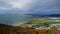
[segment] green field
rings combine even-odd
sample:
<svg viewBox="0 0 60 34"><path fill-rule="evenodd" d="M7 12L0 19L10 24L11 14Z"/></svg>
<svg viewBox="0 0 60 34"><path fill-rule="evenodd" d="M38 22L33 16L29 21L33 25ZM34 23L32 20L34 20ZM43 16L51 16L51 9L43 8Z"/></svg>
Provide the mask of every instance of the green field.
<svg viewBox="0 0 60 34"><path fill-rule="evenodd" d="M39 17L41 18L34 18L21 25L23 27L28 27L39 28L41 27L46 28L50 27L51 28L60 26L60 24L59 19L57 19L45 18ZM58 24L59 24L59 25L58 26Z"/></svg>

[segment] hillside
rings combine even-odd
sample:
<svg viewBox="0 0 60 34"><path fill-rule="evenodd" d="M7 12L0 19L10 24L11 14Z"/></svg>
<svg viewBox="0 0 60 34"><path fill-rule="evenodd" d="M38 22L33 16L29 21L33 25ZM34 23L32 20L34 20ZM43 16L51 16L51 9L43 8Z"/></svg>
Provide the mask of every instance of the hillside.
<svg viewBox="0 0 60 34"><path fill-rule="evenodd" d="M0 34L52 34L56 32L56 29L55 28L51 30L45 29L41 30L37 30L31 27L29 28L30 27L22 28L17 26L13 26L2 24L0 24Z"/></svg>
<svg viewBox="0 0 60 34"><path fill-rule="evenodd" d="M18 34L19 33L20 34L20 32L17 32L22 28L18 27L9 25L1 24L0 25L0 34Z"/></svg>

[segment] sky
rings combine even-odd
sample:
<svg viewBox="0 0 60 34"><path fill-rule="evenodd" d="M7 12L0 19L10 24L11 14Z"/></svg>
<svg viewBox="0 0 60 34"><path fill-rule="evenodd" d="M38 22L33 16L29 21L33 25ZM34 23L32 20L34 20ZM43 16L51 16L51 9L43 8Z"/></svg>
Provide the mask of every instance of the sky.
<svg viewBox="0 0 60 34"><path fill-rule="evenodd" d="M0 0L0 14L6 14L13 13L26 14L60 14L60 0Z"/></svg>

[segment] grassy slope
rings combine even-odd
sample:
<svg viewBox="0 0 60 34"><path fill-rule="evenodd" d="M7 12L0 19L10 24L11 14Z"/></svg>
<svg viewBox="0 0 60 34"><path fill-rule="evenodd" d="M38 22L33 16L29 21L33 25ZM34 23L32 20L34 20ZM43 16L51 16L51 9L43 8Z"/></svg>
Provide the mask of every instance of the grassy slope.
<svg viewBox="0 0 60 34"><path fill-rule="evenodd" d="M29 33L34 34L38 34L36 33L43 34L53 34L54 33L56 29L48 30L37 30L30 28L26 27L28 28L23 28L12 26L1 24L0 25L0 34L31 34Z"/></svg>
<svg viewBox="0 0 60 34"><path fill-rule="evenodd" d="M36 26L43 26L47 25L47 26L51 24L55 23L55 20L51 20L47 18L35 18L31 20L26 23L23 24L23 26L29 26L27 25Z"/></svg>

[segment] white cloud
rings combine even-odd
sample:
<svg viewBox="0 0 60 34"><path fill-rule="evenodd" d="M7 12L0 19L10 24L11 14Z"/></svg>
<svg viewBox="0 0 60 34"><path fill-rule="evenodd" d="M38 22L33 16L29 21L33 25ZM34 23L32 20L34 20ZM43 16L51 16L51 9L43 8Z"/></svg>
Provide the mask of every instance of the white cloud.
<svg viewBox="0 0 60 34"><path fill-rule="evenodd" d="M39 10L43 11L44 10L51 11L56 9L60 9L60 6L58 7L59 4L57 4L56 0L0 0L1 1L2 1L10 5L9 9L10 8L17 8L21 10L27 11L28 10L34 10L35 8L35 10L39 8ZM4 7L4 9L5 9L5 8Z"/></svg>
<svg viewBox="0 0 60 34"><path fill-rule="evenodd" d="M32 9L34 5L33 5L35 1L33 0L0 0L1 1L3 2L0 4L1 6L2 3L6 3L10 5L9 9L10 8L17 8L23 10L27 10ZM6 8L7 8L7 7L6 6Z"/></svg>
<svg viewBox="0 0 60 34"><path fill-rule="evenodd" d="M0 10L6 10L11 8L0 7Z"/></svg>
<svg viewBox="0 0 60 34"><path fill-rule="evenodd" d="M9 3L10 4L12 8L18 8L22 10L28 10L33 8L34 6L35 1L33 0L16 0L18 1L12 0L14 1L10 0Z"/></svg>

